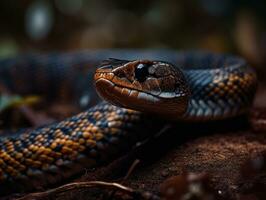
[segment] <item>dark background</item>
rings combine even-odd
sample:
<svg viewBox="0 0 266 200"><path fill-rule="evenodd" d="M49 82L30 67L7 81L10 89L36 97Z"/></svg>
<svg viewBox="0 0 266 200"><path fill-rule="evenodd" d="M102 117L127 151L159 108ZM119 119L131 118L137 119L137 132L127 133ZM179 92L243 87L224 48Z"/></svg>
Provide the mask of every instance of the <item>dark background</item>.
<svg viewBox="0 0 266 200"><path fill-rule="evenodd" d="M205 49L217 52L233 53L245 57L261 74L265 74L266 52L265 10L266 4L264 0L184 0L177 1L173 0L136 0L132 1L118 0L109 1L104 0L3 0L0 3L0 57L5 57L28 51L69 51L82 49L109 48L153 48L196 49Z"/></svg>

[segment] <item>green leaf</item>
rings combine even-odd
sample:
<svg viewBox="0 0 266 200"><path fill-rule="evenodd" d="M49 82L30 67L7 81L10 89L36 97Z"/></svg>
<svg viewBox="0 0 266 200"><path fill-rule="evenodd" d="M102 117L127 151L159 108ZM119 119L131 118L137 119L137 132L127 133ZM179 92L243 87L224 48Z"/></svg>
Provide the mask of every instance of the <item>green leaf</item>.
<svg viewBox="0 0 266 200"><path fill-rule="evenodd" d="M7 109L11 108L15 108L24 105L32 105L38 103L40 100L41 99L37 96L29 96L23 97L16 95L4 95L0 96L0 112L2 112Z"/></svg>

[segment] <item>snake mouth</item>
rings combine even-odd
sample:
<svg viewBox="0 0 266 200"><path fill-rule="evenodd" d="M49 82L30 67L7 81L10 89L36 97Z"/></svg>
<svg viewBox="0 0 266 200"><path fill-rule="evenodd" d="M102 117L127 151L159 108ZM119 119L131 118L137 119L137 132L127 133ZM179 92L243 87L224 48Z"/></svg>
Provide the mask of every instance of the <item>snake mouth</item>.
<svg viewBox="0 0 266 200"><path fill-rule="evenodd" d="M98 81L98 86L101 81L106 81L105 84L107 84L108 81L109 83L110 84L105 86L108 88L109 87L114 87L119 91L121 91L121 94L125 96L127 95L134 97L139 94L140 98L147 98L147 100L151 100L156 102L160 100L161 99L165 99L165 97L161 97L160 95L156 95L150 92L141 90L133 87L130 87L129 84L127 84L123 85L118 83L114 83L113 79L114 79L115 76L114 73L110 72L105 70L106 71L101 70L100 72L96 71L94 76L95 84L97 88L98 91L98 89L103 90L99 87L97 87L97 83ZM185 97L186 95L185 93L181 93L179 94L175 94L175 97Z"/></svg>
<svg viewBox="0 0 266 200"><path fill-rule="evenodd" d="M117 84L112 81L114 76L112 73L108 72L109 73L96 72L94 77L95 81L95 85L97 92L103 99L112 104L118 106L131 109L148 113L159 113L163 115L174 114L182 114L186 111L187 107L187 96L183 96L181 95L177 98L173 99L169 98L163 98L159 96L155 96L149 93L141 91L136 89L123 86Z"/></svg>
<svg viewBox="0 0 266 200"><path fill-rule="evenodd" d="M145 92L130 88L118 85L112 82L112 81L105 78L99 78L95 80L95 84L98 94L105 100L113 104L118 106L122 106L127 108L131 108L130 104L135 104L136 102L143 104L157 104L160 100L159 98L151 94Z"/></svg>

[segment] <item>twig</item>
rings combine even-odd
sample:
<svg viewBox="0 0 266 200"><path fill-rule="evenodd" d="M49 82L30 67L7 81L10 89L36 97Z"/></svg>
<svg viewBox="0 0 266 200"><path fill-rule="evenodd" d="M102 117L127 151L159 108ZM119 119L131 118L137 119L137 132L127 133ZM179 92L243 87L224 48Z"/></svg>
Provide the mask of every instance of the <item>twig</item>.
<svg viewBox="0 0 266 200"><path fill-rule="evenodd" d="M120 184L123 184L128 178L132 173L136 166L139 164L140 160L138 159L136 159L131 165L122 181L121 180ZM108 196L108 199L112 199L112 198L115 194L117 191L118 190L113 190L113 192L112 190Z"/></svg>
<svg viewBox="0 0 266 200"><path fill-rule="evenodd" d="M170 122L169 124L167 124L162 128L161 129L161 130L156 133L153 137L156 138L158 138L162 135L174 127L173 126Z"/></svg>
<svg viewBox="0 0 266 200"><path fill-rule="evenodd" d="M52 118L40 113L35 112L32 108L26 105L22 105L18 107L18 108L28 120L29 120L33 127L43 126L44 125L49 124L56 121Z"/></svg>
<svg viewBox="0 0 266 200"><path fill-rule="evenodd" d="M89 182L77 182L68 184L52 189L48 190L43 192L31 193L23 197L16 199L19 200L30 200L35 199L48 198L55 195L60 195L60 193L66 193L64 192L80 189L86 189L94 187L99 187L111 189L116 189L124 192L128 194L132 194L134 191L133 189L129 188L117 183L111 183L99 181L91 181Z"/></svg>
<svg viewBox="0 0 266 200"><path fill-rule="evenodd" d="M33 200L53 198L56 196L58 196L62 193L65 193L69 191L82 189L86 189L96 187L114 190L120 191L129 195L133 198L137 197L141 199L148 200L157 200L160 198L159 197L148 192L141 192L134 190L133 189L122 185L118 183L112 182L94 181L91 181L87 182L77 182L68 184L52 189L43 192L31 193L22 197L16 199L19 200L30 200L35 199Z"/></svg>
<svg viewBox="0 0 266 200"><path fill-rule="evenodd" d="M140 162L139 158L138 160L137 158L132 164L129 169L127 173L123 179L124 180L120 183L122 183L126 180L127 180L130 175L131 175L133 171Z"/></svg>

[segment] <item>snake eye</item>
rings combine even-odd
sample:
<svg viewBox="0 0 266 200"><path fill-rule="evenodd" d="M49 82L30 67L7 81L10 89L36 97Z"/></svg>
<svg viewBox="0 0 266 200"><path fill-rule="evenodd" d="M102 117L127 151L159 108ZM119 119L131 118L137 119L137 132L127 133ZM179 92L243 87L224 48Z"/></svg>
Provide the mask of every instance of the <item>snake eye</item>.
<svg viewBox="0 0 266 200"><path fill-rule="evenodd" d="M140 82L144 82L146 79L149 73L148 70L148 65L146 64L139 64L135 70L135 75L136 79Z"/></svg>

